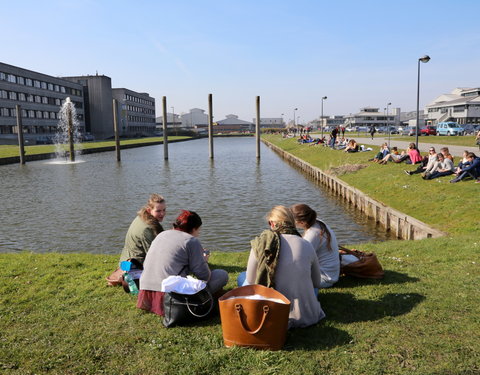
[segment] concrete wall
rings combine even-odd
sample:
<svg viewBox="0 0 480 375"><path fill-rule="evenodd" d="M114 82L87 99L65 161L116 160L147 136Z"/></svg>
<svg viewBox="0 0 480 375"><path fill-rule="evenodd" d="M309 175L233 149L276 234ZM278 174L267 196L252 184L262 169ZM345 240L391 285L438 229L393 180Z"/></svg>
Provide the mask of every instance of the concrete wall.
<svg viewBox="0 0 480 375"><path fill-rule="evenodd" d="M392 231L398 238L410 240L428 238L434 238L443 236L446 234L412 217L379 202L334 176L328 174L306 162L296 157L267 141L263 140L265 144L281 156L285 160L312 178L325 186L335 194L342 198L349 203L362 212L368 217L373 219L388 231Z"/></svg>

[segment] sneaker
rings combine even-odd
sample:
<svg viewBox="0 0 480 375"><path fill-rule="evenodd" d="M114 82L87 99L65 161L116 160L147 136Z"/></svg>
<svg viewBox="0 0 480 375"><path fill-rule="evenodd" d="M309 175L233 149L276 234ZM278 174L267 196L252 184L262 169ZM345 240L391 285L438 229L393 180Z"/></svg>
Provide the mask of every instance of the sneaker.
<svg viewBox="0 0 480 375"><path fill-rule="evenodd" d="M411 173L409 171L405 170L404 171L407 175L411 175Z"/></svg>
<svg viewBox="0 0 480 375"><path fill-rule="evenodd" d="M457 179L454 179L450 180L450 183L456 183L459 181Z"/></svg>

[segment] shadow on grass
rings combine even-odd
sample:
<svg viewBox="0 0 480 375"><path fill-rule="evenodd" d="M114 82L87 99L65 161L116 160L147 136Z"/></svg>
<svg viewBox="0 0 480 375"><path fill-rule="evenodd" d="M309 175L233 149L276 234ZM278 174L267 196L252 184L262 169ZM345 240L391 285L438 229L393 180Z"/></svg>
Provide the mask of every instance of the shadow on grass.
<svg viewBox="0 0 480 375"><path fill-rule="evenodd" d="M231 274L235 273L239 273L245 271L246 271L246 264L244 267L227 265L224 265L212 263L210 265L209 263L209 268L213 270L214 269L222 269L226 271L229 275L229 277L233 277L232 276Z"/></svg>
<svg viewBox="0 0 480 375"><path fill-rule="evenodd" d="M406 274L394 271L389 270L385 270L385 275L383 279L367 279L357 278L349 276L342 276L338 282L334 286L335 289L340 288L349 288L358 286L371 285L382 285L397 284L401 284L409 282L417 282L421 279L414 277L412 277Z"/></svg>
<svg viewBox="0 0 480 375"><path fill-rule="evenodd" d="M287 351L304 350L325 350L344 345L348 343L352 340L352 336L347 333L347 332L334 327L326 326L324 322L320 322L319 324L301 329L295 329L288 331L286 343L283 349Z"/></svg>
<svg viewBox="0 0 480 375"><path fill-rule="evenodd" d="M347 323L378 320L388 316L399 316L409 312L426 298L422 295L414 293L392 294L387 294L378 300L362 300L356 299L354 295L349 293L328 293L320 295L320 301L328 319L336 322Z"/></svg>

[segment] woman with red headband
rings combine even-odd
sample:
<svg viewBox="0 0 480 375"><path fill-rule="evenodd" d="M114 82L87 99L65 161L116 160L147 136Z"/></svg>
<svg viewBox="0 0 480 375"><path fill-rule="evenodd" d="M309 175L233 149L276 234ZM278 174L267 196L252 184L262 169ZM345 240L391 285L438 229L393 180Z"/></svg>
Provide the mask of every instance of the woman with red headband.
<svg viewBox="0 0 480 375"><path fill-rule="evenodd" d="M138 298L137 307L163 316L163 298L164 294L161 290L162 281L168 277L178 275L185 277L190 274L205 282L212 295L221 290L228 283L228 273L220 269L210 271L203 248L198 238L202 221L199 215L192 211L183 211L177 218L173 225L173 229L165 231L159 234L152 243L145 259L143 272L140 281L140 290Z"/></svg>

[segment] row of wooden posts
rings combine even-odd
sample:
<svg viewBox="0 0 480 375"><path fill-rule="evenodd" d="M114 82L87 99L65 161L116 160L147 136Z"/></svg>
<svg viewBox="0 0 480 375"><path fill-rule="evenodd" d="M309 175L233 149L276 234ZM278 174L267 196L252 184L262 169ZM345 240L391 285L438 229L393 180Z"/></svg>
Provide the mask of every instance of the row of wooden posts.
<svg viewBox="0 0 480 375"><path fill-rule="evenodd" d="M21 105L16 105L16 112L20 160L20 164L25 164L25 153L21 109ZM213 103L212 94L208 94L208 108L209 112L208 117L208 134L209 156L212 160L214 157L213 138ZM120 144L120 140L118 124L118 102L115 98L113 101L113 116L114 124L115 146L117 161L121 161ZM162 104L163 116L163 133L164 159L168 161L168 143L167 120L167 100L166 96L163 96ZM258 160L260 157L260 96L256 96L256 128L255 132L256 136L256 156ZM70 115L68 119L69 125L70 161L75 161L75 156L72 135L73 122Z"/></svg>
<svg viewBox="0 0 480 375"><path fill-rule="evenodd" d="M208 134L209 156L212 160L214 158L213 135L213 101L212 94L208 94ZM168 143L167 120L167 100L166 96L163 96L162 101L163 123L163 135L164 155L164 159L168 161ZM121 160L120 151L120 145L117 114L118 108L118 103L116 99L113 100L114 126L117 162ZM260 96L256 96L256 101L256 156L258 160L260 157Z"/></svg>

